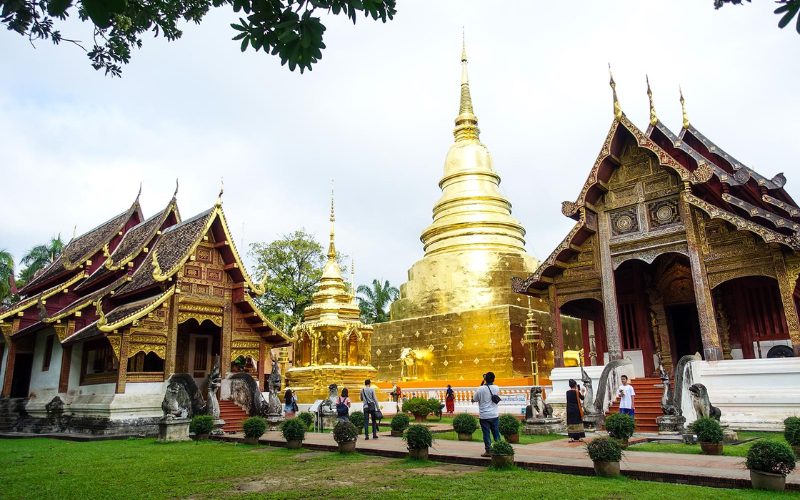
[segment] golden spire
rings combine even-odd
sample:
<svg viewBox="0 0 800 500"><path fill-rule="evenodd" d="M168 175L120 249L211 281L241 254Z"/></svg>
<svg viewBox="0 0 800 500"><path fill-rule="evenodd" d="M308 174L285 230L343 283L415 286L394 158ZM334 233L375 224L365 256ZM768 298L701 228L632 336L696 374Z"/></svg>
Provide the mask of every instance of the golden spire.
<svg viewBox="0 0 800 500"><path fill-rule="evenodd" d="M353 303L357 303L356 293L355 270L354 258L352 256L351 259L351 285L352 289Z"/></svg>
<svg viewBox="0 0 800 500"><path fill-rule="evenodd" d="M614 116L616 120L621 120L623 113L618 98L616 90L616 86L611 69L610 63L608 64L610 79L609 84L612 89L613 99Z"/></svg>
<svg viewBox="0 0 800 500"><path fill-rule="evenodd" d="M477 118L474 114L470 91L468 74L467 69L467 57L464 37L462 32L462 46L461 63L462 67L460 101L459 115L455 118L455 124L454 135L456 142L464 141L479 140L479 135L478 122Z"/></svg>
<svg viewBox="0 0 800 500"><path fill-rule="evenodd" d="M331 180L331 194L330 223L330 237L328 255L329 260L335 260L336 256L335 244L334 243L335 233L335 229L334 227L335 223L334 200L334 195L333 180Z"/></svg>
<svg viewBox="0 0 800 500"><path fill-rule="evenodd" d="M688 129L690 125L689 119L686 110L685 104L685 100L682 91L682 89L679 85L680 100L682 111L683 128Z"/></svg>
<svg viewBox="0 0 800 500"><path fill-rule="evenodd" d="M654 105L653 96L651 88L649 82L649 78L646 74L647 89L647 93L649 101L650 115L650 124L654 126L658 123L658 119Z"/></svg>

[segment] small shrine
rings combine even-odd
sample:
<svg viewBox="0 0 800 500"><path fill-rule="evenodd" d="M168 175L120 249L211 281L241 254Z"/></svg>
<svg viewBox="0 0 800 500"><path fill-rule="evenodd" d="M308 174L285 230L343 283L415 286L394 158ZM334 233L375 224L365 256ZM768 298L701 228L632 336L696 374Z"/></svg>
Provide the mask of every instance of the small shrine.
<svg viewBox="0 0 800 500"><path fill-rule="evenodd" d="M311 305L305 309L303 322L296 326L292 332L292 341L294 345L294 364L286 371L287 385L295 391L300 402L305 403L328 397L330 384L350 388L350 397L355 400L359 394L354 388L362 386L365 379L375 378L377 371L371 364L371 340L374 326L360 322L360 311L355 295L354 287L348 287L336 258L334 201L332 196L331 203L329 248L318 291L314 293Z"/></svg>

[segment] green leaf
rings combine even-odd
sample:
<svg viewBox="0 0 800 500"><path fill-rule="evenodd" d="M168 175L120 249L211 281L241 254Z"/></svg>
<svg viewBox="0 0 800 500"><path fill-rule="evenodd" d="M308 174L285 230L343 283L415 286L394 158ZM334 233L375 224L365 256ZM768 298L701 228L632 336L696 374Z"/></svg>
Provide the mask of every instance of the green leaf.
<svg viewBox="0 0 800 500"><path fill-rule="evenodd" d="M250 36L251 35L247 34L246 35L243 39L241 45L241 52L244 52L246 49L249 42Z"/></svg>

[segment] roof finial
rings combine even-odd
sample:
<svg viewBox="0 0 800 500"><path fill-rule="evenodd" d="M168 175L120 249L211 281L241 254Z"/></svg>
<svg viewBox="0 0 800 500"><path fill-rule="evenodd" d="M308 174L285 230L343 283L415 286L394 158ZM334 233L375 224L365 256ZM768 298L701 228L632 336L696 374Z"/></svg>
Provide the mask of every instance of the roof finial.
<svg viewBox="0 0 800 500"><path fill-rule="evenodd" d="M353 297L353 301L356 302L356 293L355 272L355 268L354 259L351 255L351 284Z"/></svg>
<svg viewBox="0 0 800 500"><path fill-rule="evenodd" d="M179 186L179 180L180 179L176 178L175 190L174 191L173 198L176 198L178 192Z"/></svg>
<svg viewBox="0 0 800 500"><path fill-rule="evenodd" d="M136 202L138 203L140 196L142 192L142 188L143 184L141 180L138 192L136 198Z"/></svg>
<svg viewBox="0 0 800 500"><path fill-rule="evenodd" d="M222 204L222 198L224 191L224 180L221 176L220 181L220 188L216 202L216 206L221 206Z"/></svg>
<svg viewBox="0 0 800 500"><path fill-rule="evenodd" d="M616 90L616 86L610 64L609 62L608 64L610 79L609 84L612 89L613 98L613 102L614 116L616 120L621 120L623 113L618 98Z"/></svg>
<svg viewBox="0 0 800 500"><path fill-rule="evenodd" d="M647 89L647 93L649 101L650 115L650 124L654 126L658 123L658 119L654 105L653 94L649 82L649 78L646 74Z"/></svg>
<svg viewBox="0 0 800 500"><path fill-rule="evenodd" d="M76 223L73 227L73 231L72 238L70 239L74 240L76 238L77 230L77 226Z"/></svg>
<svg viewBox="0 0 800 500"><path fill-rule="evenodd" d="M467 68L467 58L464 35L462 30L462 46L461 63L462 67L461 84L459 114L455 121L454 135L457 142L465 140L478 140L479 136L478 121L474 113L471 96Z"/></svg>
<svg viewBox="0 0 800 500"><path fill-rule="evenodd" d="M689 119L686 110L685 104L685 100L683 95L681 86L679 86L680 100L682 111L683 128L688 129L690 125Z"/></svg>
<svg viewBox="0 0 800 500"><path fill-rule="evenodd" d="M330 238L328 254L329 259L335 259L336 257L335 242L334 244L335 234L335 227L334 229L335 222L334 199L334 181L335 180L331 179L331 196L330 223Z"/></svg>

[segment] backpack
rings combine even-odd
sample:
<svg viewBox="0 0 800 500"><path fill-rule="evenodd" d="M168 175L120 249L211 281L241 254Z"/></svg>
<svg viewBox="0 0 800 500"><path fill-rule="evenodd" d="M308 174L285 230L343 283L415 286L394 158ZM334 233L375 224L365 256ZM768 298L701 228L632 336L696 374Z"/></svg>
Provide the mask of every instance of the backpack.
<svg viewBox="0 0 800 500"><path fill-rule="evenodd" d="M337 417L347 417L349 414L349 409L343 398L339 397L336 404Z"/></svg>

